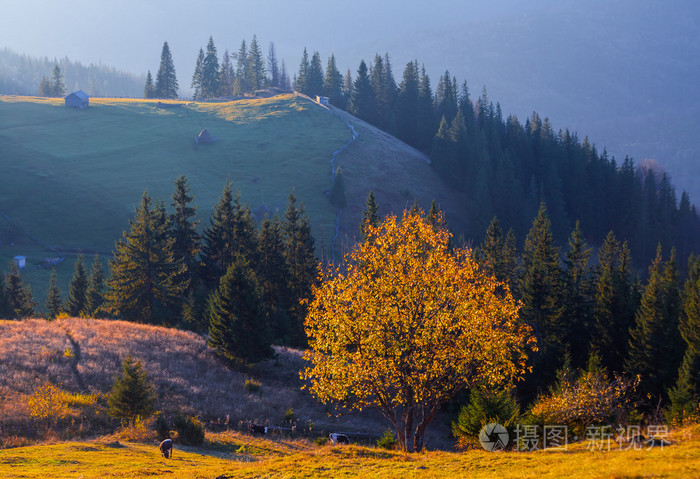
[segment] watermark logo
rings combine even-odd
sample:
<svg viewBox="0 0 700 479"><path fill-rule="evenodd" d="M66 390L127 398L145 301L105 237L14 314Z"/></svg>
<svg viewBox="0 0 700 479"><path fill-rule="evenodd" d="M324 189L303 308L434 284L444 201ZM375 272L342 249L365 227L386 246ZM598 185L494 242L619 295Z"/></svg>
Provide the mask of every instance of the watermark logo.
<svg viewBox="0 0 700 479"><path fill-rule="evenodd" d="M490 452L506 450L509 440L509 434L505 427L497 423L490 423L482 428L479 434L479 441L484 449Z"/></svg>

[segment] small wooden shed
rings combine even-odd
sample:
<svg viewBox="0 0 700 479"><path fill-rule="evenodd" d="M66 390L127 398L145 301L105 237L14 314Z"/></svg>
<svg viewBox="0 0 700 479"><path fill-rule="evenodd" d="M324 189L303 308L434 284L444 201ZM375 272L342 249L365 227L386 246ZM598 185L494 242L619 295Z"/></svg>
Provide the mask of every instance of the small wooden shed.
<svg viewBox="0 0 700 479"><path fill-rule="evenodd" d="M26 265L26 257L24 256L16 256L12 259L15 265L18 269L23 269Z"/></svg>
<svg viewBox="0 0 700 479"><path fill-rule="evenodd" d="M80 90L72 93L65 97L65 103L66 107L74 108L83 109L89 106L89 97L84 91Z"/></svg>
<svg viewBox="0 0 700 479"><path fill-rule="evenodd" d="M325 96L318 96L317 94L316 98L316 102L324 106L329 106L329 98Z"/></svg>
<svg viewBox="0 0 700 479"><path fill-rule="evenodd" d="M214 143L217 139L217 137L213 136L209 133L207 129L203 129L195 138L196 143L199 144Z"/></svg>

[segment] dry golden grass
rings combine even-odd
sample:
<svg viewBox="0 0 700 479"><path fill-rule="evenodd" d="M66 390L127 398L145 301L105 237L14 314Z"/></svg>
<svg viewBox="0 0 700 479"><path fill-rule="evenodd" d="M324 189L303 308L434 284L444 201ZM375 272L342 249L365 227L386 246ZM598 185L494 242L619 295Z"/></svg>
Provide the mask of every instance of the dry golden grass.
<svg viewBox="0 0 700 479"><path fill-rule="evenodd" d="M383 419L372 413L330 416L331 410L314 401L306 391L302 391L298 372L304 365L301 351L285 348L276 348L278 357L244 371L229 370L208 348L203 337L191 332L120 321L67 318L49 322L37 319L18 321L0 321L0 362L3 366L3 373L0 377L0 424L23 424L30 419L26 403L35 388L49 381L73 393L108 393L125 357L131 354L141 361L158 392L157 409L167 414L180 412L199 416L206 423L214 421L233 429L245 429L249 421L272 426L291 426L284 421L285 412L291 408L298 421L296 426L300 432L311 428L313 434L339 430L379 435L389 426ZM453 444L444 418L437 418L428 441L429 447L449 447ZM251 393L245 386L245 381L252 378L262 383L260 391Z"/></svg>

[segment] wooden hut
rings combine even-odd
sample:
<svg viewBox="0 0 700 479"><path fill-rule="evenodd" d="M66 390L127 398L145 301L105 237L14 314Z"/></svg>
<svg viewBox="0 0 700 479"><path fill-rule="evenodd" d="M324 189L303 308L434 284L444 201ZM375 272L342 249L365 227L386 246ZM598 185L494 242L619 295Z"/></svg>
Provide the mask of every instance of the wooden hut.
<svg viewBox="0 0 700 479"><path fill-rule="evenodd" d="M23 269L26 265L26 257L24 256L16 256L12 259L15 265L18 269Z"/></svg>
<svg viewBox="0 0 700 479"><path fill-rule="evenodd" d="M217 140L217 137L213 136L209 133L207 129L203 129L195 138L196 143L199 144L203 144L212 143Z"/></svg>
<svg viewBox="0 0 700 479"><path fill-rule="evenodd" d="M89 97L84 91L80 90L72 93L65 97L65 103L66 107L74 108L83 109L89 106Z"/></svg>
<svg viewBox="0 0 700 479"><path fill-rule="evenodd" d="M329 98L325 96L318 96L317 94L316 98L316 102L321 105L325 106L329 106Z"/></svg>

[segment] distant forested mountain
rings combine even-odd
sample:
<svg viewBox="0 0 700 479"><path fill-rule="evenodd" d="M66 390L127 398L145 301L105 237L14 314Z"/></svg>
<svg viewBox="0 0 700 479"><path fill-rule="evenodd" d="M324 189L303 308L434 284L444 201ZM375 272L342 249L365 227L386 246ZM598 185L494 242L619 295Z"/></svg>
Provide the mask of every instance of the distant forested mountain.
<svg viewBox="0 0 700 479"><path fill-rule="evenodd" d="M145 77L117 70L111 66L90 64L86 66L77 61L72 61L68 58L52 59L45 57L39 58L17 53L4 47L0 52L0 93L7 94L30 95L37 95L42 78L49 77L55 66L59 66L64 75L64 83L67 91L73 91L81 89L92 96L125 97L142 97Z"/></svg>

